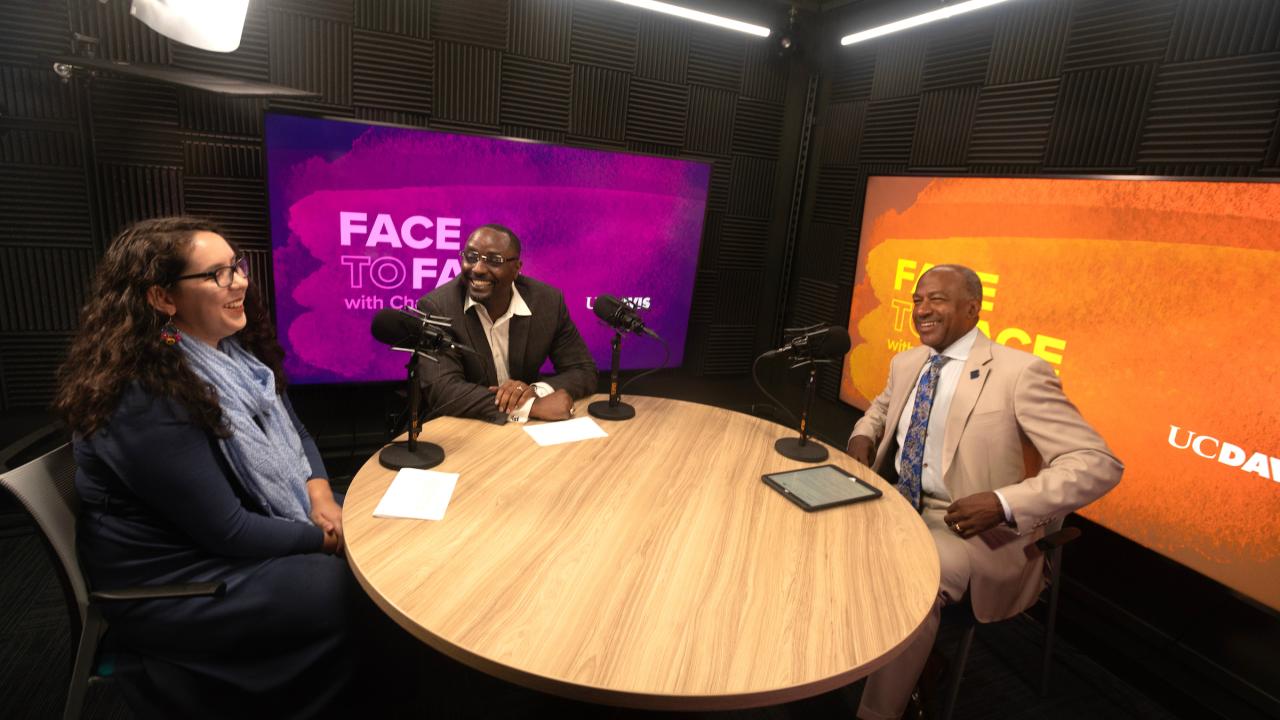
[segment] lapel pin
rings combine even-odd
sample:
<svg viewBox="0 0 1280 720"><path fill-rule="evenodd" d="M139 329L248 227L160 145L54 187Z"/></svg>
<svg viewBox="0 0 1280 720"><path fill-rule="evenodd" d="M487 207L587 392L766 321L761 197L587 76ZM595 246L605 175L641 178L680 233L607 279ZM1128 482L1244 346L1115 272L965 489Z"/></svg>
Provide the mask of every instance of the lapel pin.
<svg viewBox="0 0 1280 720"><path fill-rule="evenodd" d="M971 371L970 376L971 379L975 379L979 378L980 374L979 370L976 369Z"/></svg>

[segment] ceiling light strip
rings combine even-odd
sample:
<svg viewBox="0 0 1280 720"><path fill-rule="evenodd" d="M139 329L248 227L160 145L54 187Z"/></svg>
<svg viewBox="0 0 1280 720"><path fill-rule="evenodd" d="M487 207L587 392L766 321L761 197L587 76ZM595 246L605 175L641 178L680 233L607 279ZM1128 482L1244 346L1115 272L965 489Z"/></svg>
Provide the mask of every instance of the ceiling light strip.
<svg viewBox="0 0 1280 720"><path fill-rule="evenodd" d="M761 37L768 37L771 32L768 28L699 11L653 0L613 0L621 3L643 9L649 10L742 32Z"/></svg>
<svg viewBox="0 0 1280 720"><path fill-rule="evenodd" d="M1009 0L968 0L946 7L877 27L845 36L840 41L842 46L854 44L895 32L912 28L932 22L949 18L1002 3Z"/></svg>

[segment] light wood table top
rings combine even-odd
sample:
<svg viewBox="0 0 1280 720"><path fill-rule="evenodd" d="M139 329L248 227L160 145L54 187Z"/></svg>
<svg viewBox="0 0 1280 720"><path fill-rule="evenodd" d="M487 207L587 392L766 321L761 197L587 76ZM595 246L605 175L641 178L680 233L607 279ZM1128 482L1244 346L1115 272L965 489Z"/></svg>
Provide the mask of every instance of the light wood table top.
<svg viewBox="0 0 1280 720"><path fill-rule="evenodd" d="M395 474L371 458L357 474L345 498L344 525L349 563L367 592L401 626L437 650L481 671L539 690L590 702L650 709L711 710L773 705L818 694L857 680L890 660L920 626L937 593L940 563L924 523L897 491L839 450L828 461L880 488L882 499L808 513L760 481L763 474L806 466L776 454L773 441L790 433L786 428L748 415L678 400L630 396L637 418L622 422L598 421L610 437L541 448L516 424L501 426L447 417L428 422L421 438L445 447L446 459L436 470L461 473L443 522L373 518L372 512Z"/></svg>

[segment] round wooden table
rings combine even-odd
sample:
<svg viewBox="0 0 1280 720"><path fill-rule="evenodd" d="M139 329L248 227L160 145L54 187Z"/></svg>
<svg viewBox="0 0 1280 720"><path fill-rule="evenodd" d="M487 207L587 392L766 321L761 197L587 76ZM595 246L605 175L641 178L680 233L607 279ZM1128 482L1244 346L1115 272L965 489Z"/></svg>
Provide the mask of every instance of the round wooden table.
<svg viewBox="0 0 1280 720"><path fill-rule="evenodd" d="M610 437L548 447L537 446L518 424L498 425L445 417L428 423L420 437L443 446L448 456L436 470L461 473L443 521L373 518L372 511L395 475L372 459L358 472L345 498L344 515L347 559L367 593L402 627L444 654L486 673L535 689L580 700L636 708L679 710L735 709L782 703L818 694L859 679L891 659L919 627L938 592L939 561L925 524L896 490L840 450L829 461L877 487L885 494L878 500L807 513L761 481L762 474L805 466L776 454L772 443L790 432L784 427L744 414L683 401L630 396L638 416L626 422L598 421Z"/></svg>

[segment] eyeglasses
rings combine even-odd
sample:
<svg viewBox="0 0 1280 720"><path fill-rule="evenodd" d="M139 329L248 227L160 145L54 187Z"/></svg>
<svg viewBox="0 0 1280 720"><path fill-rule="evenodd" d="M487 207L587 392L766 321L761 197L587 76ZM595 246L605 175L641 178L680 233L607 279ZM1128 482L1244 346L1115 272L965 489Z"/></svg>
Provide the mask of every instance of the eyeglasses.
<svg viewBox="0 0 1280 720"><path fill-rule="evenodd" d="M249 263L247 257L241 257L234 260L231 265L219 267L209 271L184 275L176 278L175 282L188 279L211 279L219 288L229 288L233 283L236 272L248 280L249 276Z"/></svg>
<svg viewBox="0 0 1280 720"><path fill-rule="evenodd" d="M471 250L465 250L459 253L461 258L466 264L473 265L482 260L488 265L492 267L501 267L504 263L519 260L519 256L513 257L505 257L500 254L484 254Z"/></svg>

